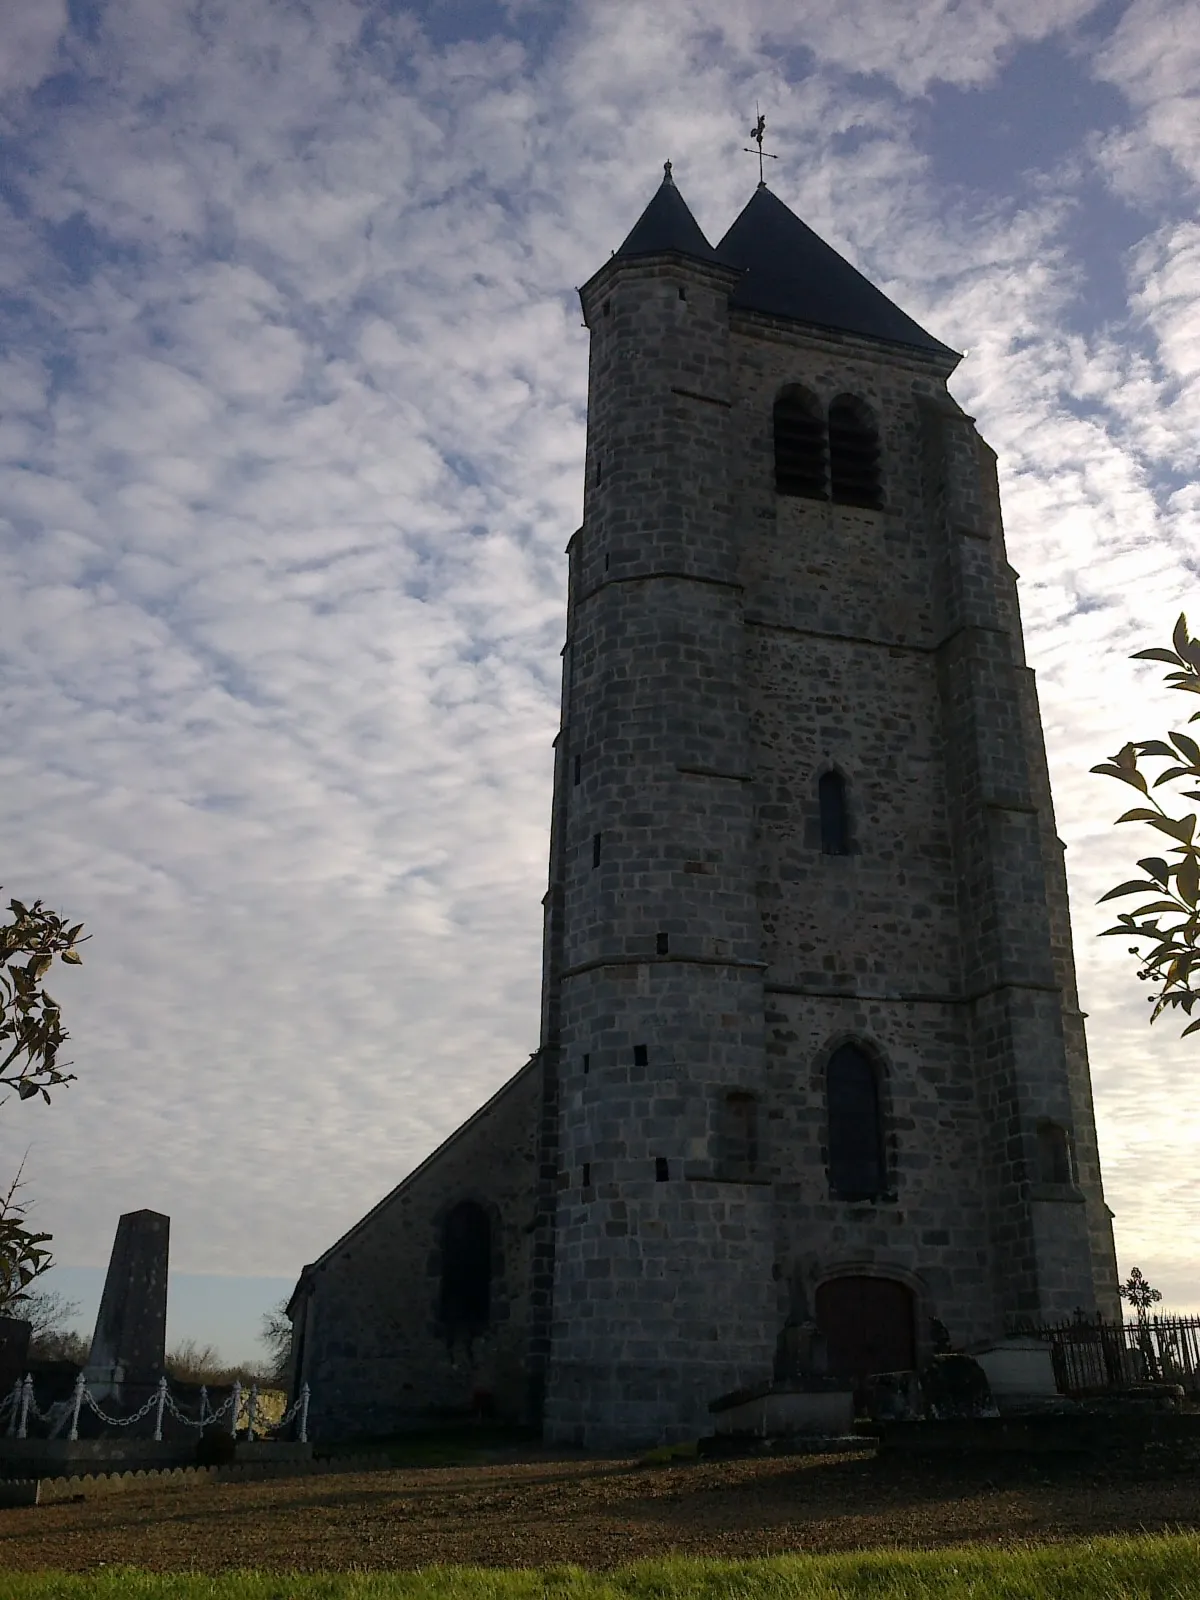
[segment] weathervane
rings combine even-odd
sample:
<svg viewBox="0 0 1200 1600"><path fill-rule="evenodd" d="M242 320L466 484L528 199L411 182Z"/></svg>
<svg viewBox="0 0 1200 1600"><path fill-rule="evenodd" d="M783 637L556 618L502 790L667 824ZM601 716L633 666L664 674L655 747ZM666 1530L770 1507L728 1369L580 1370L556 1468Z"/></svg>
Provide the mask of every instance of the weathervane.
<svg viewBox="0 0 1200 1600"><path fill-rule="evenodd" d="M765 185L763 166L764 159L778 159L777 155L764 151L763 142L765 127L765 116L760 113L756 102L756 125L749 136L756 142L757 152L749 147L743 147L745 153L757 154L759 160L760 176L760 187Z"/></svg>

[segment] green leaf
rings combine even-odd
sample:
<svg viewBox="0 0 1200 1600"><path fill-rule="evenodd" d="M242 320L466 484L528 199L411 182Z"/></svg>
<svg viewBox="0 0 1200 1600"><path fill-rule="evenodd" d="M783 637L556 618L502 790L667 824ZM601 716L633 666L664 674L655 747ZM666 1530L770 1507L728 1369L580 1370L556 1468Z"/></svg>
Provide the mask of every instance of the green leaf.
<svg viewBox="0 0 1200 1600"><path fill-rule="evenodd" d="M38 1091L37 1085L24 1078L17 1081L16 1086L20 1100L26 1100L36 1095Z"/></svg>
<svg viewBox="0 0 1200 1600"><path fill-rule="evenodd" d="M1196 814L1189 814L1181 819L1174 819L1163 817L1154 817L1153 825L1169 835L1178 839L1185 845L1189 845L1193 837L1197 818Z"/></svg>
<svg viewBox="0 0 1200 1600"><path fill-rule="evenodd" d="M1158 890L1161 886L1155 883L1139 880L1129 880L1101 896L1097 903L1102 903L1112 899L1130 894Z"/></svg>
<svg viewBox="0 0 1200 1600"><path fill-rule="evenodd" d="M1160 900L1138 907L1132 914L1136 917L1165 912L1179 912L1183 909L1176 901ZM1188 904L1195 904L1190 900Z"/></svg>
<svg viewBox="0 0 1200 1600"><path fill-rule="evenodd" d="M1180 777L1191 777L1200 776L1200 770L1189 766L1177 766L1165 771L1155 779L1153 787L1157 787Z"/></svg>
<svg viewBox="0 0 1200 1600"><path fill-rule="evenodd" d="M1189 736L1178 732L1172 732L1170 736L1173 743L1182 753L1185 759L1195 767L1200 767L1200 745Z"/></svg>
<svg viewBox="0 0 1200 1600"><path fill-rule="evenodd" d="M1195 907L1200 893L1200 862L1194 852L1190 852L1179 865L1176 871L1176 883L1177 891L1183 900L1191 907Z"/></svg>
<svg viewBox="0 0 1200 1600"><path fill-rule="evenodd" d="M1168 881L1170 869L1165 859L1161 858L1150 857L1141 859L1136 864L1165 887Z"/></svg>
<svg viewBox="0 0 1200 1600"><path fill-rule="evenodd" d="M1181 613L1175 625L1172 636L1172 640L1175 650L1181 657L1185 655L1189 641L1186 615Z"/></svg>
<svg viewBox="0 0 1200 1600"><path fill-rule="evenodd" d="M1182 1032L1180 1037L1186 1037L1194 1032L1200 1030L1200 1018L1187 1026Z"/></svg>
<svg viewBox="0 0 1200 1600"><path fill-rule="evenodd" d="M1118 824L1129 821L1139 821L1156 822L1161 819L1159 812L1143 808L1134 808L1117 819Z"/></svg>
<svg viewBox="0 0 1200 1600"><path fill-rule="evenodd" d="M1174 665L1182 665L1181 657L1174 653L1162 648L1155 647L1140 651L1133 654L1130 659L1137 660L1153 660L1165 662Z"/></svg>
<svg viewBox="0 0 1200 1600"><path fill-rule="evenodd" d="M1161 756L1173 760L1178 760L1176 752L1171 746L1164 741L1158 740L1151 740L1139 743L1138 748L1140 755L1146 755Z"/></svg>
<svg viewBox="0 0 1200 1600"><path fill-rule="evenodd" d="M66 964L82 965L82 956L77 950L69 949L62 952L61 958Z"/></svg>

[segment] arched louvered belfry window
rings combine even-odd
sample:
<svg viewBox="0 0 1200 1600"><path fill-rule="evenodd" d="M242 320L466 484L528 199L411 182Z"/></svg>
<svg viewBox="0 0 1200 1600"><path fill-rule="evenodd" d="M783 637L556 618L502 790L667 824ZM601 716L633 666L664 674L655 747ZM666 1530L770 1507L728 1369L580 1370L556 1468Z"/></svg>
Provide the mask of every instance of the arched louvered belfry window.
<svg viewBox="0 0 1200 1600"><path fill-rule="evenodd" d="M848 855L851 851L849 812L845 779L835 770L823 772L818 781L818 800L822 853L829 855Z"/></svg>
<svg viewBox="0 0 1200 1600"><path fill-rule="evenodd" d="M874 509L882 506L882 490L878 431L872 411L862 400L850 395L841 395L832 402L829 411L829 441L832 499L837 503Z"/></svg>
<svg viewBox="0 0 1200 1600"><path fill-rule="evenodd" d="M836 1198L855 1201L877 1199L886 1191L884 1149L878 1074L872 1062L860 1047L850 1042L839 1047L829 1058L826 1071L828 1126L828 1171L831 1190Z"/></svg>
<svg viewBox="0 0 1200 1600"><path fill-rule="evenodd" d="M826 460L826 428L819 402L805 390L797 386L789 386L781 392L775 402L773 416L776 491L781 495L828 499Z"/></svg>
<svg viewBox="0 0 1200 1600"><path fill-rule="evenodd" d="M464 1200L453 1207L445 1217L442 1230L442 1262L440 1308L442 1322L454 1329L466 1332L482 1332L490 1319L492 1262L490 1218L483 1206L472 1200Z"/></svg>

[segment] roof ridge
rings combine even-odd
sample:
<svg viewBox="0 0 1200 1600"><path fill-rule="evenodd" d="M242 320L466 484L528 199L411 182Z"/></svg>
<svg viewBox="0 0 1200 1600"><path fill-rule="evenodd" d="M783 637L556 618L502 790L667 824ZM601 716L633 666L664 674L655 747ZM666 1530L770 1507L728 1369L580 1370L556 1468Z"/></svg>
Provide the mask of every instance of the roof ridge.
<svg viewBox="0 0 1200 1600"><path fill-rule="evenodd" d="M743 273L731 296L732 306L919 349L958 360L957 353L930 334L792 211L765 183L761 182L715 249L717 259Z"/></svg>

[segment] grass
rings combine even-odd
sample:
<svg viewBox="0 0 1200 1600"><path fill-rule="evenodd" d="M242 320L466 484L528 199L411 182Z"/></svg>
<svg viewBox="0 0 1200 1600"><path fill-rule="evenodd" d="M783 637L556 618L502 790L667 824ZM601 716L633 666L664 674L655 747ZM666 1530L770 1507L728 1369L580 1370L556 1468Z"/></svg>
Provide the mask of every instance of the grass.
<svg viewBox="0 0 1200 1600"><path fill-rule="evenodd" d="M1163 1600L1200 1596L1200 1535L1118 1537L1010 1550L975 1545L935 1552L881 1552L777 1558L743 1562L675 1559L639 1564L609 1573L591 1573L575 1567L516 1569L437 1567L414 1572L283 1575L248 1572L215 1575L159 1574L119 1567L84 1575L54 1573L0 1574L0 1600L410 1600L634 1600L867 1600L924 1600L928 1597L968 1597L972 1600Z"/></svg>

